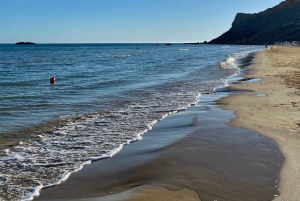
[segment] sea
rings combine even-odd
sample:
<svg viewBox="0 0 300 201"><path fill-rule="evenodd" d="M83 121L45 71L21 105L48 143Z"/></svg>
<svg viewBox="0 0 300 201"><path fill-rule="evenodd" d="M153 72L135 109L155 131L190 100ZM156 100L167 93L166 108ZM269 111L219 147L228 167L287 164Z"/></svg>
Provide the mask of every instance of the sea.
<svg viewBox="0 0 300 201"><path fill-rule="evenodd" d="M34 196L38 196L41 189L57 185L65 180L73 173L78 171L93 161L112 157L121 150L123 146L139 140L159 121L171 114L179 112L198 103L201 99L201 94L213 94L218 88L226 86L229 77L240 72L241 60L252 54L265 48L261 46L232 45L158 44L44 44L28 45L0 44L0 196L0 200L32 200ZM56 77L56 83L50 83L50 77Z"/></svg>

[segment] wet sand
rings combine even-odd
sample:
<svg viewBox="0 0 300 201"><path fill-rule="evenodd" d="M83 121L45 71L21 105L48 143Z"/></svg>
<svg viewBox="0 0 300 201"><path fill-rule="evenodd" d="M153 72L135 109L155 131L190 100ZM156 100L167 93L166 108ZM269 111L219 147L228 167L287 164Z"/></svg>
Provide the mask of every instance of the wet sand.
<svg viewBox="0 0 300 201"><path fill-rule="evenodd" d="M214 200L221 201L228 200L233 201L272 200L278 193L276 185L283 158L276 144L272 139L262 136L251 130L232 127L225 124L235 117L232 110L222 110L214 101L236 92L222 89L214 95L202 95L200 104L185 111L170 116L155 125L153 129L143 136L143 140L124 147L122 151L112 158L95 162L73 175L64 183L55 187L43 189L40 196L34 200L62 201L60 200L107 201L130 200L134 201L153 200L178 200L182 201L194 200L209 201Z"/></svg>

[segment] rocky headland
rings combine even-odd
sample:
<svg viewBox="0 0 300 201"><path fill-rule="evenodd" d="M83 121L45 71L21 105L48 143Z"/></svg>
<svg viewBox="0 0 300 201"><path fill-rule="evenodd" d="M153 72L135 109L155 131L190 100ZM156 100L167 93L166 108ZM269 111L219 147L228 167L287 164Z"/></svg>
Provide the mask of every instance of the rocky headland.
<svg viewBox="0 0 300 201"><path fill-rule="evenodd" d="M255 45L266 44L274 44L275 42L286 41L300 41L300 0L287 0L282 2L278 5L274 7L258 13L253 14L237 13L237 14L232 24L232 27L225 33L209 42L209 43L214 44L251 44Z"/></svg>

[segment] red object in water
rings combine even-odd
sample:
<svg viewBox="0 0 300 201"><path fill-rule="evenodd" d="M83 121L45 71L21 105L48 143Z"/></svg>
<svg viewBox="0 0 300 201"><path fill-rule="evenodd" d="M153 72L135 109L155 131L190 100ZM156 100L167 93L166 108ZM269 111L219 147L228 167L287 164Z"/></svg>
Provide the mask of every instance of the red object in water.
<svg viewBox="0 0 300 201"><path fill-rule="evenodd" d="M51 77L50 79L50 83L53 84L54 84L56 80L55 77Z"/></svg>

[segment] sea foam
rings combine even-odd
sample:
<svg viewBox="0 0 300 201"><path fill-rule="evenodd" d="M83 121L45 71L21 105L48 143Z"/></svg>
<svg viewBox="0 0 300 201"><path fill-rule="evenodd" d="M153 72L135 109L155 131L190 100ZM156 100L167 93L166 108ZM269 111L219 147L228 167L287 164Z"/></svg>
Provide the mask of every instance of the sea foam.
<svg viewBox="0 0 300 201"><path fill-rule="evenodd" d="M220 62L219 63L220 67L225 68L237 68L236 62L235 64L236 59L232 57L229 55L228 56L228 57L222 61Z"/></svg>

